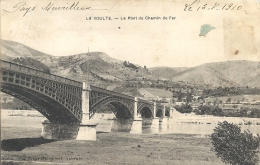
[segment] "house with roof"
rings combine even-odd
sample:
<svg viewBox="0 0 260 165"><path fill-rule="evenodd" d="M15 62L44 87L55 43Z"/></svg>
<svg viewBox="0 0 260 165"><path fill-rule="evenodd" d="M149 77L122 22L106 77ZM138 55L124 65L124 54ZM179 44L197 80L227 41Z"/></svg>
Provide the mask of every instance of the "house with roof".
<svg viewBox="0 0 260 165"><path fill-rule="evenodd" d="M164 89L152 88L140 88L138 91L145 99L151 101L155 101L165 103L172 103L172 99L173 99L172 95L173 95L171 91L168 91Z"/></svg>

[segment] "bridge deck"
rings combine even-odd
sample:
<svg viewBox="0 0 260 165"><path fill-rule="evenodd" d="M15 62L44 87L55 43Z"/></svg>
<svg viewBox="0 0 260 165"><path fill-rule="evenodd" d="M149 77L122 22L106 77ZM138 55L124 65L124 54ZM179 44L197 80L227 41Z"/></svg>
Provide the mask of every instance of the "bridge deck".
<svg viewBox="0 0 260 165"><path fill-rule="evenodd" d="M1 67L9 70L16 71L31 75L40 76L47 79L61 82L66 84L75 86L80 87L82 87L82 82L77 81L70 79L59 76L49 73L44 72L37 69L32 68L13 63L7 61L1 60Z"/></svg>
<svg viewBox="0 0 260 165"><path fill-rule="evenodd" d="M32 68L25 66L2 60L1 61L1 67L9 70L16 71L27 74L41 77L47 79L51 80L56 81L70 85L76 86L82 88L83 83L78 81L77 81L67 78L59 76L49 73L44 72L37 69ZM92 90L109 94L122 97L128 99L134 100L134 96L130 96L128 95L115 92L101 88L91 85L90 88Z"/></svg>

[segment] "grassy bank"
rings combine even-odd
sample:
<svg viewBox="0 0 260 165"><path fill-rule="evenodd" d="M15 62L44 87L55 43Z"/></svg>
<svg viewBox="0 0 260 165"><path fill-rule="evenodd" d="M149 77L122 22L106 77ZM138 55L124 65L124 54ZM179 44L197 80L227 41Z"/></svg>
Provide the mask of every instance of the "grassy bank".
<svg viewBox="0 0 260 165"><path fill-rule="evenodd" d="M77 164L157 164L212 164L221 164L220 160L216 158L214 154L210 150L210 142L208 138L202 137L197 137L193 135L180 135L176 134L160 135L133 135L126 133L104 133L97 135L98 140L97 142L68 140L64 141L52 141L39 138L32 138L30 137L22 139L21 138L15 139L10 139L2 141L2 163L5 164L12 160L17 161L18 164L36 164L42 162L54 164L56 163Z"/></svg>

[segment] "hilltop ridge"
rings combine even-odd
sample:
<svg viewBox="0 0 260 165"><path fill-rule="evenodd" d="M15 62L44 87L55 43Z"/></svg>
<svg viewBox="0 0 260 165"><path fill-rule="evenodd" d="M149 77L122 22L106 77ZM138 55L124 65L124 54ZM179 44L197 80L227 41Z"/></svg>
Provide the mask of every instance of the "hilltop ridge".
<svg viewBox="0 0 260 165"><path fill-rule="evenodd" d="M48 67L51 73L70 78L81 81L88 79L91 79L92 83L105 87L109 84L122 84L127 81L150 81L165 80L177 82L179 81L186 82L193 84L220 86L225 86L229 87L232 86L237 87L239 86L244 87L248 86L253 87L260 87L260 73L259 62L255 61L235 61L215 62L203 64L195 67L157 67L147 68L127 61L123 61L112 58L107 54L103 52L90 52L67 56L55 56L44 53L17 42L11 41L1 40L1 59L4 60L14 62L21 64L27 59L35 60L42 64L44 68ZM88 75L88 67L91 73Z"/></svg>

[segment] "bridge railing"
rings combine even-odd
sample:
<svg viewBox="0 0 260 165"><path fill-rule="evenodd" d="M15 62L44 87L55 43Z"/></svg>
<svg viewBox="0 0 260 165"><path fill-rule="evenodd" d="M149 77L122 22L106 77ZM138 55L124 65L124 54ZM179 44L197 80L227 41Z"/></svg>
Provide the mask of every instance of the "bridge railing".
<svg viewBox="0 0 260 165"><path fill-rule="evenodd" d="M82 83L77 81L66 78L52 74L48 73L32 68L24 66L10 62L2 60L1 61L1 67L7 69L16 71L24 73L31 75L33 75L43 77L47 79L53 80L67 84L75 86L82 87Z"/></svg>
<svg viewBox="0 0 260 165"><path fill-rule="evenodd" d="M131 96L123 94L108 90L101 88L91 85L90 89L96 91L105 93L110 94L114 96L122 97L130 100L134 100L134 96Z"/></svg>
<svg viewBox="0 0 260 165"><path fill-rule="evenodd" d="M133 96L128 95L119 93L112 91L101 88L91 85L90 89L91 87L91 91L92 90L105 93L110 94L114 96L116 96L124 98L131 100L134 100L135 97ZM145 99L146 98L143 98L137 97L138 98L138 102L146 103L149 104L153 104L153 102ZM159 103L158 105L160 105Z"/></svg>
<svg viewBox="0 0 260 165"><path fill-rule="evenodd" d="M146 103L150 103L150 104L154 102L147 100L144 98L142 98L138 97L138 101L141 102Z"/></svg>

